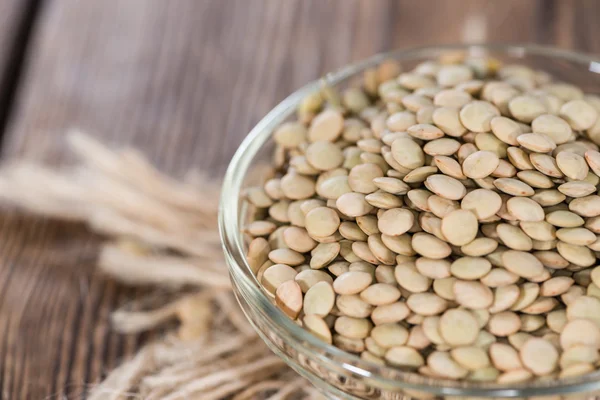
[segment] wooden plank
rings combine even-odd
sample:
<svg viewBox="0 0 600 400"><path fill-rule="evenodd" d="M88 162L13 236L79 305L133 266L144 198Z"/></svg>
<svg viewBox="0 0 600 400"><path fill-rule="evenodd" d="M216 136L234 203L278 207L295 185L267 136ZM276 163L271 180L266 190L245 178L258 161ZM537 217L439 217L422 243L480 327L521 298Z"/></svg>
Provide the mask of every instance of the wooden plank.
<svg viewBox="0 0 600 400"><path fill-rule="evenodd" d="M19 0L0 0L0 77L5 75L7 61L10 61L10 53L15 47L14 42L18 33L19 24L23 17L23 12L26 10L27 2Z"/></svg>
<svg viewBox="0 0 600 400"><path fill-rule="evenodd" d="M6 124L7 117L10 112L10 105L14 95L15 83L18 79L18 75L22 62L28 36L30 32L30 27L36 15L35 11L39 2L36 0L0 0L0 131L3 131Z"/></svg>
<svg viewBox="0 0 600 400"><path fill-rule="evenodd" d="M592 0L568 0L564 1L555 1L554 14L555 18L556 34L558 45L565 47L571 47L586 52L594 54L600 54L600 37L598 34L599 28L597 22L600 17L600 2Z"/></svg>
<svg viewBox="0 0 600 400"><path fill-rule="evenodd" d="M349 0L285 0L104 0L88 1L66 0L47 4L36 28L26 70L3 149L4 157L29 157L55 164L69 162L62 139L64 131L76 126L114 145L133 145L145 151L161 168L179 177L192 165L221 175L241 139L265 113L294 89L332 69L387 49L470 40L552 43L597 52L598 27L588 24L585 28L564 15L563 2L555 1L548 12L542 0L479 1L431 0ZM107 312L133 293L95 274L92 260L98 239L80 227L7 214L0 218L0 333L0 392L11 398L42 398L52 395L80 398L88 383L96 382L122 358L131 355L140 341L138 337L125 338L109 333ZM577 1L569 4L586 8L575 13L580 16L598 8L595 2ZM561 22L555 29L549 19L555 18Z"/></svg>

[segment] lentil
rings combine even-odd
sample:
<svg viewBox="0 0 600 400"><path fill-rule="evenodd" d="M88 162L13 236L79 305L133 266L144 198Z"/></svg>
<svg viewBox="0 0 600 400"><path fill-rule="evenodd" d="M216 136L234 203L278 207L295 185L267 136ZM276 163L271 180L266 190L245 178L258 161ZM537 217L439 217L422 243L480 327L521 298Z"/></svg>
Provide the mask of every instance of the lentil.
<svg viewBox="0 0 600 400"><path fill-rule="evenodd" d="M487 59L462 56L421 64L414 70L400 74L399 65L386 63L365 73L363 87L352 87L339 93L329 86L301 101L298 120L285 122L274 130L274 171L262 185L244 191L254 218L244 225L243 233L249 236L247 262L265 292L284 313L321 339L373 362L411 369L429 377L510 383L586 374L600 366L600 269L595 258L600 249L600 196L596 193L600 178L600 153L594 141L599 137L599 100L566 83L554 82L548 74L522 66L502 66Z"/></svg>

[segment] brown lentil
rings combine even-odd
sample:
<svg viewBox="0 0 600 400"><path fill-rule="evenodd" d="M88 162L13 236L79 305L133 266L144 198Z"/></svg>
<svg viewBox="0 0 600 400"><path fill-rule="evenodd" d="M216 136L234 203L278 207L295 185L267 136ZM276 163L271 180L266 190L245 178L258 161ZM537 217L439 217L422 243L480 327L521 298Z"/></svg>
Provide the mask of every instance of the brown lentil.
<svg viewBox="0 0 600 400"><path fill-rule="evenodd" d="M249 236L247 262L265 292L284 313L323 340L369 361L415 370L430 377L513 383L584 374L597 369L600 358L600 269L596 261L600 246L600 197L596 194L600 178L600 100L567 83L554 82L548 74L518 65L500 66L498 62L462 55L424 63L401 75L398 63L386 63L365 73L363 87L352 87L339 93L329 86L301 101L298 120L285 122L272 132L276 148L273 173L260 186L247 189L244 194L254 218L244 225L243 233Z"/></svg>

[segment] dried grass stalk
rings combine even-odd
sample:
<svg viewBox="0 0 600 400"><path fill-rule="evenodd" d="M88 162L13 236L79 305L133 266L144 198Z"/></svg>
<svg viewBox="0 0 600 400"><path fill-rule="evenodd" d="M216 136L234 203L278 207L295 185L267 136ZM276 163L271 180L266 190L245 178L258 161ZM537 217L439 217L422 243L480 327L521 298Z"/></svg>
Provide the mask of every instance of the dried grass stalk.
<svg viewBox="0 0 600 400"><path fill-rule="evenodd" d="M178 328L169 332L160 341L146 345L131 359L114 370L88 394L91 400L102 400L126 398L177 399L192 397L207 400L230 398L237 400L255 399L322 398L316 390L284 365L283 361L272 355L250 326L235 302L221 252L217 227L218 194L219 186L196 171L191 171L185 181L179 182L160 173L138 152L131 149L113 151L83 133L74 132L68 135L68 144L82 163L74 168L56 171L28 162L13 163L0 170L0 201L42 216L86 223L92 231L105 235L108 239L100 251L97 265L108 275L126 284L174 288L181 290L180 298L149 310L120 309L113 312L111 318L114 329L124 333L138 333L178 320ZM191 294L187 288L192 287L197 291Z"/></svg>
<svg viewBox="0 0 600 400"><path fill-rule="evenodd" d="M230 289L230 280L226 273L213 268L212 262L206 261L208 268L204 267L199 263L187 258L161 255L136 255L123 250L117 246L109 244L103 247L100 253L98 265L101 270L121 281L133 285L153 285L180 286L187 285L209 286L227 290Z"/></svg>

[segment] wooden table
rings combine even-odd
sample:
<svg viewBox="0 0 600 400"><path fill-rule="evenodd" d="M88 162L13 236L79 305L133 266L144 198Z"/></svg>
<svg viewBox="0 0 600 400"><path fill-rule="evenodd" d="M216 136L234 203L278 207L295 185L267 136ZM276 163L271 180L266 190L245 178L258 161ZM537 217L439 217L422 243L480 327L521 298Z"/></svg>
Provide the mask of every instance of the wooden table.
<svg viewBox="0 0 600 400"><path fill-rule="evenodd" d="M486 37L475 38L504 42L536 42L600 54L600 2L593 0L509 0L501 1L453 0L85 0L0 0L0 128L3 134L2 151L4 159L27 157L54 164L69 162L62 135L68 128L79 127L113 145L132 145L144 150L159 167L177 177L194 165L220 175L246 132L272 107L294 89L332 69L383 50L429 44L460 42L471 15L481 15L488 25ZM84 398L87 385L99 381L105 373L134 352L148 337L125 337L112 334L106 321L109 311L136 293L98 275L93 268L97 239L81 226L37 219L5 212L0 215L0 397L4 399Z"/></svg>

